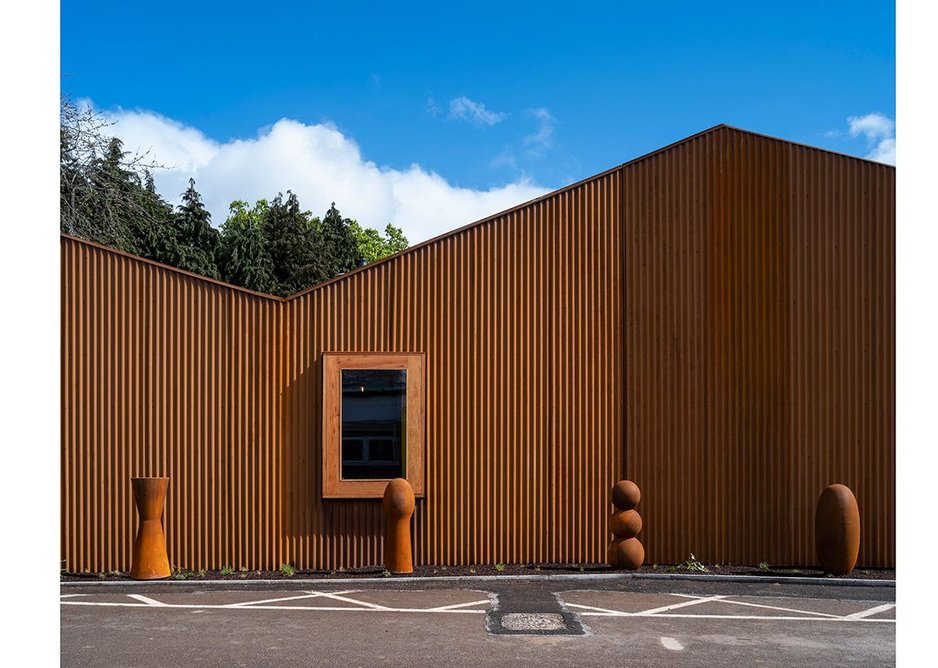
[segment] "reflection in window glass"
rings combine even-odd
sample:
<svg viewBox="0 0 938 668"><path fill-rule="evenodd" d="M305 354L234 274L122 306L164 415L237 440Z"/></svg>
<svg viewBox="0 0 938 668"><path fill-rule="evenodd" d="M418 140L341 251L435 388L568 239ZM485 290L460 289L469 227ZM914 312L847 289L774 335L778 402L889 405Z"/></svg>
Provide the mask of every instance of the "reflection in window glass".
<svg viewBox="0 0 938 668"><path fill-rule="evenodd" d="M406 370L390 370L342 369L342 471L341 478L347 480L370 479L387 479L404 477L403 460L406 407Z"/></svg>

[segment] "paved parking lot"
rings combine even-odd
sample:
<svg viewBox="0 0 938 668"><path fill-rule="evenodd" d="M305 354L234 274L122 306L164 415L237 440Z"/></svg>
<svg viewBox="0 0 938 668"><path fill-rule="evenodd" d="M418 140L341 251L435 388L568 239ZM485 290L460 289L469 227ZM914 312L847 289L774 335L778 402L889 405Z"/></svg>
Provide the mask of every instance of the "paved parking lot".
<svg viewBox="0 0 938 668"><path fill-rule="evenodd" d="M227 584L95 585L62 587L62 664L67 666L168 665L324 665L445 665L468 666L514 663L552 665L700 665L717 661L732 665L879 666L895 664L895 617L894 588L815 586L585 579L520 581L506 578L460 582L309 583L247 588Z"/></svg>

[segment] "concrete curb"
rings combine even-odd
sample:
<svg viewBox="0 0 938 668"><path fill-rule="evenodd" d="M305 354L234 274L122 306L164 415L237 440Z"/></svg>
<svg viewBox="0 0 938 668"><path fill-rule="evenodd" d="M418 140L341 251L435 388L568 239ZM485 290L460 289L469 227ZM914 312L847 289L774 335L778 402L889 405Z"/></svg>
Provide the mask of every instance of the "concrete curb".
<svg viewBox="0 0 938 668"><path fill-rule="evenodd" d="M76 581L60 582L60 587L128 586L133 587L171 586L231 587L282 586L321 586L325 584L347 585L352 584L375 584L429 582L453 582L464 583L502 581L563 581L637 579L660 580L679 580L703 582L790 584L824 586L877 587L895 588L896 580L873 580L850 578L747 576L738 575L669 574L603 573L594 574L571 574L435 576L362 578L283 579L207 580L192 579L184 580L160 580L138 581L130 580L90 581Z"/></svg>

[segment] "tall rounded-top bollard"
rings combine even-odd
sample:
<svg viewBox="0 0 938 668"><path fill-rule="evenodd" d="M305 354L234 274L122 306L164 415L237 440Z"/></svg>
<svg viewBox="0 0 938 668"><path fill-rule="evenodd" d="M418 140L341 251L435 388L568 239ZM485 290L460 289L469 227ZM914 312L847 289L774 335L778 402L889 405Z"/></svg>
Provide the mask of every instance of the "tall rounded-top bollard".
<svg viewBox="0 0 938 668"><path fill-rule="evenodd" d="M860 520L858 506L855 496L849 488L841 484L832 484L823 491L817 503L815 522L815 538L818 560L825 571L835 575L847 575L854 569L858 557L860 537Z"/></svg>
<svg viewBox="0 0 938 668"><path fill-rule="evenodd" d="M132 478L134 498L140 521L133 548L131 578L139 580L159 579L169 577L171 572L166 550L165 539L161 519L169 478L165 477L148 477L146 478Z"/></svg>
<svg viewBox="0 0 938 668"><path fill-rule="evenodd" d="M389 482L385 490L383 498L383 508L387 524L384 547L385 567L391 573L402 574L413 573L410 526L410 520L415 508L415 497L411 485L404 478L397 478Z"/></svg>
<svg viewBox="0 0 938 668"><path fill-rule="evenodd" d="M607 560L611 566L632 570L638 569L644 561L644 549L637 537L642 528L642 518L635 509L641 498L640 488L631 480L621 480L611 488L611 501L616 509L609 518L609 529L614 537L608 547Z"/></svg>

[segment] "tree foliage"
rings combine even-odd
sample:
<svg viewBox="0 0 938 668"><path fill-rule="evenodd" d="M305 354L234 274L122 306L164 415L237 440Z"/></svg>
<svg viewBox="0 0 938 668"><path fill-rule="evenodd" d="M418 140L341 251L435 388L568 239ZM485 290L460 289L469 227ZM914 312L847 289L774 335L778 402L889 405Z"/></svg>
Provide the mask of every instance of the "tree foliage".
<svg viewBox="0 0 938 668"><path fill-rule="evenodd" d="M259 199L252 208L244 200L232 202L227 219L216 229L192 178L175 209L157 193L151 171L162 167L145 156L125 152L120 139L110 134L110 124L98 114L63 97L60 118L60 228L64 232L186 270L262 292L288 295L347 272L365 262L372 262L408 247L401 230L388 224L383 237L378 230L360 226L356 221L342 217L334 202L321 220L302 210L296 195L288 190L285 198L280 193L269 202Z"/></svg>
<svg viewBox="0 0 938 668"><path fill-rule="evenodd" d="M278 293L278 287L274 264L268 249L268 242L263 230L268 208L266 200L259 200L253 208L249 209L246 202L236 201L231 204L229 216L223 225L219 250L219 267L224 280L259 292Z"/></svg>
<svg viewBox="0 0 938 668"><path fill-rule="evenodd" d="M182 195L182 203L177 208L175 219L175 226L178 237L178 256L175 262L171 262L174 266L217 279L221 277L217 264L217 254L221 235L211 224L211 215L204 207L200 194L195 190L195 180L190 178L188 188Z"/></svg>
<svg viewBox="0 0 938 668"><path fill-rule="evenodd" d="M408 242L401 229L390 224L386 224L384 237L376 228L363 228L354 220L349 223L349 228L356 242L359 254L366 262L370 263L399 252L407 248Z"/></svg>

